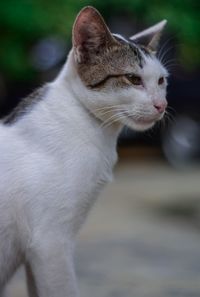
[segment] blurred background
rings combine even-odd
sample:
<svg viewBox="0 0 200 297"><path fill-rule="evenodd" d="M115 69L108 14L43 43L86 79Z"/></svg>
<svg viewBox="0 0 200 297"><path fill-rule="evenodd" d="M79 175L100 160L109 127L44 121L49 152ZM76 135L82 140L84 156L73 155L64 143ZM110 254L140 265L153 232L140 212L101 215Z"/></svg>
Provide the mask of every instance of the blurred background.
<svg viewBox="0 0 200 297"><path fill-rule="evenodd" d="M167 19L168 23L160 45L158 55L170 73L168 91L169 106L165 120L152 130L142 134L133 132L125 128L120 137L118 147L120 161L116 168L116 177L114 182L108 186L99 199L81 233L77 251L77 270L82 296L109 297L166 297L174 296L200 297L200 179L200 45L200 2L196 0L153 0L149 1L141 0L57 0L0 0L0 32L1 36L0 57L0 118L9 113L23 97L45 82L54 79L65 61L71 46L71 30L75 17L81 8L87 5L93 5L101 12L112 32L122 34L127 37L163 19ZM26 296L26 292L23 271L20 271L7 288L7 297Z"/></svg>

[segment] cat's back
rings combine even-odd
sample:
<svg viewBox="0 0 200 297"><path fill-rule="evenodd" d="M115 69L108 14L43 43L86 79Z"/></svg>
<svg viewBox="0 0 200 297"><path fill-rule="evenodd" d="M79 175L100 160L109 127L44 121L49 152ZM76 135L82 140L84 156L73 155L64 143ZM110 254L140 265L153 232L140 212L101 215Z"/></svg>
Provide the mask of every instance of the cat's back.
<svg viewBox="0 0 200 297"><path fill-rule="evenodd" d="M9 163L9 160L13 159L16 155L15 154L19 152L22 148L23 147L22 142L22 140L18 137L19 136L14 134L12 129L11 129L2 122L0 124L0 162L1 166L0 168L0 172L3 170L2 165L3 164Z"/></svg>
<svg viewBox="0 0 200 297"><path fill-rule="evenodd" d="M16 128L15 125L11 126L6 125L2 122L0 125L0 200L2 200L9 202L10 199L18 201L23 199L23 197L27 196L34 192L39 185L39 179L42 183L42 178L49 175L47 174L53 166L54 161L52 157L43 150L40 144L32 142L24 133L21 133L21 130Z"/></svg>

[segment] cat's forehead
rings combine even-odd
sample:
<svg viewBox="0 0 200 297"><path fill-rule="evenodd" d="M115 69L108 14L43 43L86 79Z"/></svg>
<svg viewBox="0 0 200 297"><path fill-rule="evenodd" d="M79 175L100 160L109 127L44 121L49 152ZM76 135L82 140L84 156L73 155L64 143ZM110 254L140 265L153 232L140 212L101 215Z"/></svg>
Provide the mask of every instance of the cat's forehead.
<svg viewBox="0 0 200 297"><path fill-rule="evenodd" d="M151 56L152 54L152 53L148 47L143 46L134 42L130 39L128 39L123 36L119 34L115 34L115 33L111 35L113 35L115 39L123 45L129 46L127 47L131 49L129 50L134 53L134 56L136 56L140 67L143 68L144 64L146 61L145 56Z"/></svg>
<svg viewBox="0 0 200 297"><path fill-rule="evenodd" d="M128 39L123 36L119 34L113 34L113 35L120 43L125 45L129 47L132 51L133 49L134 54L137 58L138 64L141 69L141 73L148 75L158 74L162 73L163 75L167 75L167 71L163 66L157 57L152 52L149 48L132 41L131 39Z"/></svg>
<svg viewBox="0 0 200 297"><path fill-rule="evenodd" d="M160 62L155 55L149 48L123 36L119 34L112 34L116 41L117 41L117 45L109 48L106 52L102 53L102 62L106 56L105 68L109 67L112 65L123 72L123 71L127 72L131 72L141 74L145 72L149 67L155 66L159 70L160 65L162 67Z"/></svg>

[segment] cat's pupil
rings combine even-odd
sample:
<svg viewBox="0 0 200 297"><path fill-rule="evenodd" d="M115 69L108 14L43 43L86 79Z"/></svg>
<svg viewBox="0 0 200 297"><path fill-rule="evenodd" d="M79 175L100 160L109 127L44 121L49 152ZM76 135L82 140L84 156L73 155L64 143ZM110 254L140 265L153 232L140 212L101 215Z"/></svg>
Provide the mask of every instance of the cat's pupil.
<svg viewBox="0 0 200 297"><path fill-rule="evenodd" d="M142 81L141 77L140 77L136 75L130 74L126 76L127 78L132 84L137 85L142 85L143 84Z"/></svg>
<svg viewBox="0 0 200 297"><path fill-rule="evenodd" d="M164 77L160 77L158 81L159 86L160 85L164 83Z"/></svg>

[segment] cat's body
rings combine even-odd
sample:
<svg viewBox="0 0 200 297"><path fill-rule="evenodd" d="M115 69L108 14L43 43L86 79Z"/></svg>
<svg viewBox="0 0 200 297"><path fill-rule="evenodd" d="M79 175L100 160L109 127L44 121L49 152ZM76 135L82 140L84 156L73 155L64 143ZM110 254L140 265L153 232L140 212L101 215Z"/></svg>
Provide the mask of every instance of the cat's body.
<svg viewBox="0 0 200 297"><path fill-rule="evenodd" d="M103 185L112 179L112 169L117 159L116 148L117 137L124 123L118 120L111 112L111 107L114 106L114 112L120 105L120 98L124 97L126 106L132 95L132 88L126 87L121 74L114 73L116 81L109 87L112 82L112 77L108 72L108 78L100 77L101 69L97 68L98 74L86 73L85 66L81 62L83 52L79 53L80 49L77 45L78 39L75 27L74 49L70 52L67 63L55 81L46 85L44 90L40 91L31 104L25 104L20 113L20 109L6 118L0 127L0 296L4 285L19 265L24 263L26 266L30 293L30 297L78 297L73 264L73 253L74 239L90 208L97 196ZM134 124L140 131L152 126L154 122L160 118L163 111L158 110L158 103L154 103L154 110L142 114L142 120ZM155 59L158 78L166 73ZM85 8L87 18L92 13L99 19L97 12L91 8ZM131 118L133 111L128 117L127 122L130 126ZM114 87L121 87L114 95ZM108 79L109 94L105 88ZM111 101L105 110L106 100ZM140 88L133 91L141 93ZM148 118L143 119L144 115L148 114ZM98 63L91 63L97 67ZM94 69L89 65L87 69ZM148 66L145 70L148 75ZM81 67L76 67L78 62ZM118 42L118 47L122 44ZM145 100L144 95L141 100ZM163 98L161 103L165 102ZM148 105L144 102L144 106Z"/></svg>

